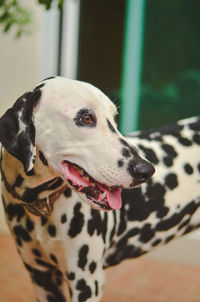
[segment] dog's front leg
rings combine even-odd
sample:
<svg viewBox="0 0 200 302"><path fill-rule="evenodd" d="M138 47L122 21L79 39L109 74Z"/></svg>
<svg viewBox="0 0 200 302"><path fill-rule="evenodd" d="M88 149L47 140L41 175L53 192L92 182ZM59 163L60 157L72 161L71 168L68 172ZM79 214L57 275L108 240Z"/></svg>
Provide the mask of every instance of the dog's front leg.
<svg viewBox="0 0 200 302"><path fill-rule="evenodd" d="M98 302L101 300L104 282L105 282L105 276L104 271L101 265L99 266L97 265L95 273L91 273L90 270L82 271L82 272L79 270L75 272L77 273L71 272L68 273L69 286L69 290L72 302L80 302L84 301L91 302ZM94 268L91 264L91 272Z"/></svg>
<svg viewBox="0 0 200 302"><path fill-rule="evenodd" d="M67 274L70 296L71 294L71 302L80 302L84 301L91 302L99 302L101 299L104 284L105 280L105 275L103 267L103 252L104 246L102 236L99 234L93 234L93 237L86 233L82 233L82 236L78 236L70 240L68 247L67 253L65 254L67 257Z"/></svg>
<svg viewBox="0 0 200 302"><path fill-rule="evenodd" d="M49 268L45 270L39 270L39 269L29 265L25 263L25 265L30 274L33 284L36 297L38 302L69 302L70 300L69 294L67 286L66 278L60 270L56 268Z"/></svg>

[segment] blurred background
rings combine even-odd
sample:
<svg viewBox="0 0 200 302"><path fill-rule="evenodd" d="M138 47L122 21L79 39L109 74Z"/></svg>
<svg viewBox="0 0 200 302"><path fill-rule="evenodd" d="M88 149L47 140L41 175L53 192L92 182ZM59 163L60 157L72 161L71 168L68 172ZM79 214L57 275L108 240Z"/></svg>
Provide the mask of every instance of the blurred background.
<svg viewBox="0 0 200 302"><path fill-rule="evenodd" d="M62 12L57 8L58 0L53 1L51 9L47 10L35 0L30 1L20 0L20 5L26 8L32 14L32 23L27 26L29 33L16 38L16 30L14 25L6 33L0 32L0 115L4 112L18 97L35 86L40 80L53 75L60 75L84 81L89 82L103 90L118 107L120 112L119 125L121 132L126 133L134 130L155 127L170 123L182 118L200 114L200 1L192 0L65 0ZM198 232L177 243L173 243L165 248L163 252L156 253L151 257L189 264L195 266L200 265L198 249L200 236ZM2 208L0 214L0 230L7 230L4 220ZM2 17L0 9L0 27ZM180 254L180 246L184 253Z"/></svg>
<svg viewBox="0 0 200 302"><path fill-rule="evenodd" d="M120 125L122 132L126 133L133 130L159 126L186 117L198 114L200 110L200 60L199 56L200 48L200 2L195 0L103 0L99 1L89 0L65 0L62 12L57 9L58 0L53 1L51 9L47 10L35 0L29 1L21 0L20 4L32 13L32 23L28 26L30 34L22 34L20 38L16 39L14 26L6 34L0 33L0 55L1 113L5 110L6 104L11 103L26 90L32 87L43 78L54 75L61 75L89 82L103 90L118 106L121 114Z"/></svg>

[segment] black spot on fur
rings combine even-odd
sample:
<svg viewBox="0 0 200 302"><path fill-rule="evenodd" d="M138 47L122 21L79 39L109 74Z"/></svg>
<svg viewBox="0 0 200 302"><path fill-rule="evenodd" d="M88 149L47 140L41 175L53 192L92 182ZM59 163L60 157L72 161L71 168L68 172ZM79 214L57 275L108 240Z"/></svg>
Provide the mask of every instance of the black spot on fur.
<svg viewBox="0 0 200 302"><path fill-rule="evenodd" d="M140 232L139 228L132 228L134 229L130 229L123 237L122 235L121 239L117 242L116 247L117 245L117 250L123 249L122 250L128 245L128 239L133 237L139 234L139 230ZM119 257L122 257L124 259L125 255L120 254L122 255ZM126 252L126 249L125 250Z"/></svg>
<svg viewBox="0 0 200 302"><path fill-rule="evenodd" d="M113 243L113 238L115 234L116 230L116 222L117 224L116 217L116 211L112 211L113 219L113 227L110 233L110 245L114 244Z"/></svg>
<svg viewBox="0 0 200 302"><path fill-rule="evenodd" d="M120 143L125 146L128 147L129 147L129 145L124 139L120 138L119 139Z"/></svg>
<svg viewBox="0 0 200 302"><path fill-rule="evenodd" d="M113 127L111 123L107 118L107 122L109 129L112 131L110 132L116 133L116 131L114 127Z"/></svg>
<svg viewBox="0 0 200 302"><path fill-rule="evenodd" d="M163 159L164 164L168 167L172 166L173 164L173 160L177 157L177 153L174 148L174 147L168 144L162 144L161 146L162 148L165 152L167 156L166 155Z"/></svg>
<svg viewBox="0 0 200 302"><path fill-rule="evenodd" d="M186 226L187 225L188 225L191 219L191 217L188 218L179 225L178 230L180 230Z"/></svg>
<svg viewBox="0 0 200 302"><path fill-rule="evenodd" d="M123 160L118 160L117 165L118 163L118 167L122 167L124 164Z"/></svg>
<svg viewBox="0 0 200 302"><path fill-rule="evenodd" d="M200 145L200 135L199 134L195 134L193 137L193 141L197 144Z"/></svg>
<svg viewBox="0 0 200 302"><path fill-rule="evenodd" d="M91 209L91 214L92 218L88 220L88 233L92 236L96 230L97 234L97 235L101 234L102 230L102 225L101 216L99 212L100 211L98 211Z"/></svg>
<svg viewBox="0 0 200 302"><path fill-rule="evenodd" d="M156 165L156 163L157 165L159 161L153 149L148 148L143 146L143 145L140 144L138 147L144 152L146 159L150 161L151 163Z"/></svg>
<svg viewBox="0 0 200 302"><path fill-rule="evenodd" d="M71 298L73 296L73 292L71 286L69 286L69 292Z"/></svg>
<svg viewBox="0 0 200 302"><path fill-rule="evenodd" d="M171 190L175 189L178 185L177 175L173 173L168 174L165 178L165 182L168 188Z"/></svg>
<svg viewBox="0 0 200 302"><path fill-rule="evenodd" d="M193 174L193 167L189 164L188 163L184 165L184 170L186 173L190 175Z"/></svg>
<svg viewBox="0 0 200 302"><path fill-rule="evenodd" d="M8 218L8 220L12 221L16 214L15 209L15 205L11 203L7 205L6 210ZM5 202L4 203L6 206Z"/></svg>
<svg viewBox="0 0 200 302"><path fill-rule="evenodd" d="M104 268L115 265L121 262L122 260L131 258L135 258L145 254L147 252L139 247L132 245L128 245L130 244L124 245L123 244L119 246L121 247L117 247L115 251L108 256L105 263Z"/></svg>
<svg viewBox="0 0 200 302"><path fill-rule="evenodd" d="M35 256L40 257L42 256L40 251L38 249L34 248L33 247L32 251Z"/></svg>
<svg viewBox="0 0 200 302"><path fill-rule="evenodd" d="M160 239L156 239L156 240L152 242L152 247L154 247L160 244L162 240Z"/></svg>
<svg viewBox="0 0 200 302"><path fill-rule="evenodd" d="M21 225L17 225L13 227L13 231L17 238L19 238L23 241L28 242L30 242L32 239L28 231Z"/></svg>
<svg viewBox="0 0 200 302"><path fill-rule="evenodd" d="M127 158L130 157L131 154L130 153L128 149L127 148L123 148L121 152L123 156Z"/></svg>
<svg viewBox="0 0 200 302"><path fill-rule="evenodd" d="M25 212L24 208L20 205L19 204L15 204L9 203L7 207L6 206L7 217L8 215L8 220L11 221L16 217L17 218L17 222L21 222L20 221L23 216L24 218Z"/></svg>
<svg viewBox="0 0 200 302"><path fill-rule="evenodd" d="M56 235L56 229L55 225L51 224L48 226L48 232L51 237L55 237Z"/></svg>
<svg viewBox="0 0 200 302"><path fill-rule="evenodd" d="M32 220L28 217L27 216L26 223L26 227L29 232L32 232L34 229L34 224Z"/></svg>
<svg viewBox="0 0 200 302"><path fill-rule="evenodd" d="M189 128L194 131L200 131L200 119L198 116L198 119L196 121L189 124Z"/></svg>
<svg viewBox="0 0 200 302"><path fill-rule="evenodd" d="M65 298L62 293L62 290L58 287L60 286L56 283L55 276L55 272L52 268L46 271L41 271L36 269L25 263L25 265L28 271L30 272L32 280L33 280L35 284L42 288L49 293L49 294L54 300L51 301L67 302Z"/></svg>
<svg viewBox="0 0 200 302"><path fill-rule="evenodd" d="M68 197L66 198L71 197L72 193L71 189L68 187L67 188L64 193L65 197Z"/></svg>
<svg viewBox="0 0 200 302"><path fill-rule="evenodd" d="M50 254L50 257L52 261L56 264L58 263L58 261L55 255L54 254Z"/></svg>
<svg viewBox="0 0 200 302"><path fill-rule="evenodd" d="M183 235L187 234L193 230L195 229L195 227L191 225L189 225L185 230L183 234Z"/></svg>
<svg viewBox="0 0 200 302"><path fill-rule="evenodd" d="M47 301L50 302L56 302L54 297L53 296L48 294L47 297Z"/></svg>
<svg viewBox="0 0 200 302"><path fill-rule="evenodd" d="M104 217L102 221L102 235L104 243L106 242L107 227L108 217L108 213L106 212L104 212Z"/></svg>
<svg viewBox="0 0 200 302"><path fill-rule="evenodd" d="M172 158L168 157L164 157L163 160L164 164L168 167L169 167L173 166L173 162Z"/></svg>
<svg viewBox="0 0 200 302"><path fill-rule="evenodd" d="M165 152L167 155L174 159L175 158L177 157L177 153L172 145L166 144L167 143L163 143L161 146L161 147Z"/></svg>
<svg viewBox="0 0 200 302"><path fill-rule="evenodd" d="M61 271L57 269L56 268L55 275L56 278L55 279L57 285L60 286L62 285L62 279L63 275Z"/></svg>
<svg viewBox="0 0 200 302"><path fill-rule="evenodd" d="M43 267L51 269L54 269L55 267L55 266L41 259L35 259L36 263Z"/></svg>
<svg viewBox="0 0 200 302"><path fill-rule="evenodd" d="M77 203L74 208L74 215L70 222L70 226L69 228L68 235L73 238L74 237L78 235L82 230L84 223L84 216L81 212L80 210L81 208L81 203Z"/></svg>
<svg viewBox="0 0 200 302"><path fill-rule="evenodd" d="M43 153L44 152L39 151L39 157L41 161L43 164L43 165L48 166L48 162Z"/></svg>
<svg viewBox="0 0 200 302"><path fill-rule="evenodd" d="M167 215L168 211L169 213L169 208L164 206L157 211L157 215L155 215L159 218L162 218Z"/></svg>
<svg viewBox="0 0 200 302"><path fill-rule="evenodd" d="M200 203L195 203L195 201L193 201L188 204L179 212L175 213L168 218L164 219L157 223L156 228L156 230L161 231L165 231L179 224L182 220L185 215L189 215L191 216L199 207Z"/></svg>
<svg viewBox="0 0 200 302"><path fill-rule="evenodd" d="M192 145L192 141L191 141L188 139L184 137L178 136L178 139L179 143L186 147L188 147Z"/></svg>
<svg viewBox="0 0 200 302"><path fill-rule="evenodd" d="M123 206L120 211L119 228L118 226L117 235L120 236L126 229L127 225L127 221L125 213Z"/></svg>
<svg viewBox="0 0 200 302"><path fill-rule="evenodd" d="M146 186L146 189L144 193L141 191L141 187L130 189L122 190L122 207L126 208L125 207L127 202L129 204L129 208L125 212L129 221L142 221L148 218L151 213L155 211L159 211L164 205L164 198L166 191L165 187L159 183L152 183L152 181L149 181Z"/></svg>
<svg viewBox="0 0 200 302"><path fill-rule="evenodd" d="M23 243L20 237L17 236L16 238L16 242L19 247L22 247L23 245Z"/></svg>
<svg viewBox="0 0 200 302"><path fill-rule="evenodd" d="M67 222L67 217L65 213L61 216L61 222L62 224Z"/></svg>
<svg viewBox="0 0 200 302"><path fill-rule="evenodd" d="M98 296L99 290L98 286L98 282L99 281L95 280L95 295Z"/></svg>
<svg viewBox="0 0 200 302"><path fill-rule="evenodd" d="M92 275L96 269L97 265L96 262L92 261L89 266L89 270L91 273Z"/></svg>
<svg viewBox="0 0 200 302"><path fill-rule="evenodd" d="M83 302L90 298L92 294L90 287L87 285L85 280L83 279L79 279L81 280L78 280L76 287L80 292L78 299L78 302Z"/></svg>
<svg viewBox="0 0 200 302"><path fill-rule="evenodd" d="M75 273L73 272L69 272L71 273L67 273L67 278L71 281L75 280Z"/></svg>
<svg viewBox="0 0 200 302"><path fill-rule="evenodd" d="M155 233L153 229L151 228L151 224L148 223L144 225L140 231L140 233L139 240L144 243L147 243L149 241L154 237Z"/></svg>
<svg viewBox="0 0 200 302"><path fill-rule="evenodd" d="M87 256L89 249L88 244L87 246L86 244L82 246L79 251L78 260L78 267L79 267L83 270L84 270L88 260L87 261Z"/></svg>
<svg viewBox="0 0 200 302"><path fill-rule="evenodd" d="M15 187L20 187L22 184L24 180L24 177L23 179L22 175L19 174L16 179L15 184L14 182L14 187L17 186Z"/></svg>
<svg viewBox="0 0 200 302"><path fill-rule="evenodd" d="M41 219L41 225L43 226L47 223L48 219L46 217L42 216Z"/></svg>
<svg viewBox="0 0 200 302"><path fill-rule="evenodd" d="M174 234L169 236L168 236L165 241L165 243L167 243L171 241L175 236Z"/></svg>

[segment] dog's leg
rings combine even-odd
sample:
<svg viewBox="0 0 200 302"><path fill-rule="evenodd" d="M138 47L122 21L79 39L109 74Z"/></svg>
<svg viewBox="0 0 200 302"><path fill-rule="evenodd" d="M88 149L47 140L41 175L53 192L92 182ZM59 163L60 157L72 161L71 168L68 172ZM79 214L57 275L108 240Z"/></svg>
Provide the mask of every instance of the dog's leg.
<svg viewBox="0 0 200 302"><path fill-rule="evenodd" d="M66 280L66 278L61 271L55 268L50 268L46 270L40 270L33 267L25 263L25 265L29 272L32 280L35 292L37 299L37 301L42 302L56 301L63 302L68 302L70 301Z"/></svg>
<svg viewBox="0 0 200 302"><path fill-rule="evenodd" d="M79 302L83 301L92 302L99 302L101 299L103 288L103 287L105 280L105 275L102 266L97 264L97 267L92 261L89 270L87 270L80 272L80 269L78 272L74 273L74 271L70 271L68 274L69 286L69 290L72 302Z"/></svg>
<svg viewBox="0 0 200 302"><path fill-rule="evenodd" d="M67 245L65 251L67 266L67 270L66 274L68 279L69 290L71 297L71 301L76 302L86 301L89 302L99 302L101 298L102 294L103 287L105 280L103 265L104 249L103 239L101 233L96 233L96 227L94 224L94 229L95 233L92 234L82 233L82 237L78 236L70 239Z"/></svg>

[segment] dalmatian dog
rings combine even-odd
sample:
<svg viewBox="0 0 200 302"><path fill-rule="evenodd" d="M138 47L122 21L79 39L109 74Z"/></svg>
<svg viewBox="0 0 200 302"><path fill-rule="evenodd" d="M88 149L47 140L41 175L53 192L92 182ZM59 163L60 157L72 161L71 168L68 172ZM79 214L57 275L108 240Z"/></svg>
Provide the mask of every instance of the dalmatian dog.
<svg viewBox="0 0 200 302"><path fill-rule="evenodd" d="M200 226L200 216L199 209L200 201L199 192L200 170L199 152L200 138L200 118L196 117L180 121L173 125L158 129L139 132L125 138L118 132L115 120L117 112L112 102L98 89L89 84L60 77L46 79L32 91L24 94L0 119L0 140L2 144L1 164L2 184L2 197L9 228L15 240L18 251L32 279L38 301L43 302L85 301L96 302L101 300L105 280L104 271L107 267L115 265L125 259L138 257L159 246Z"/></svg>

